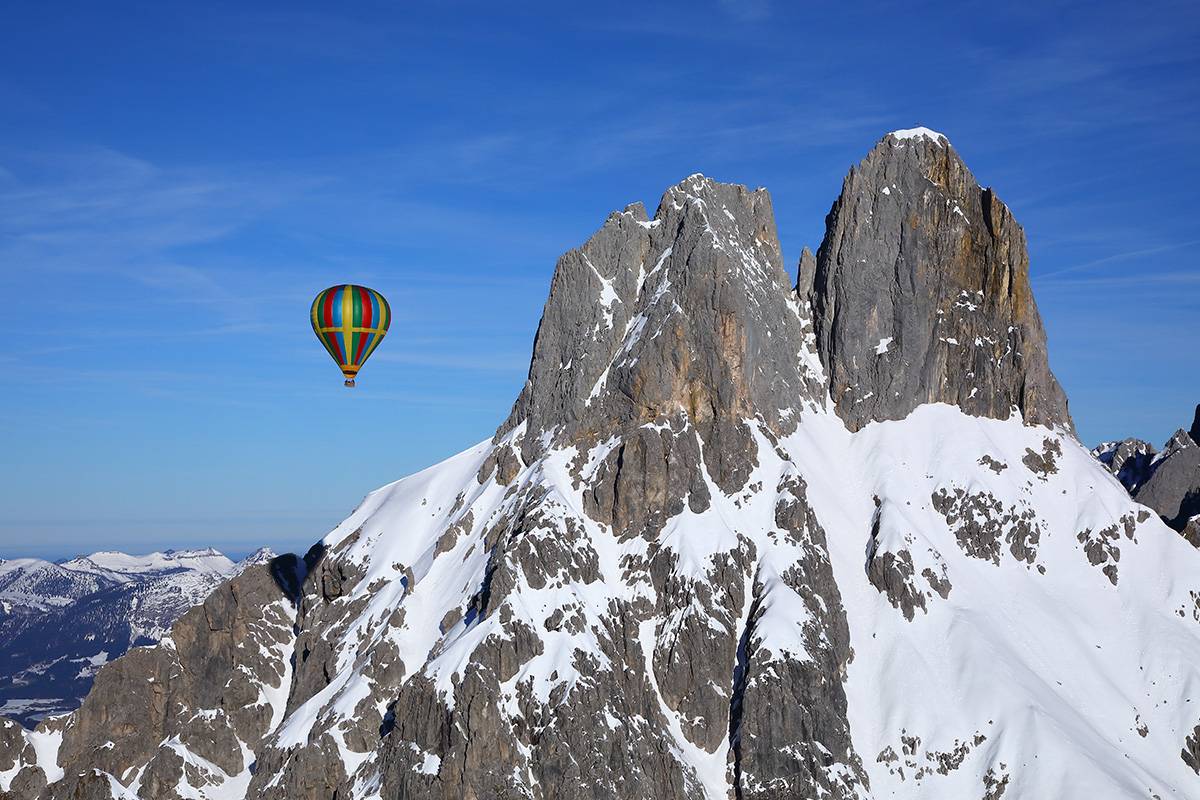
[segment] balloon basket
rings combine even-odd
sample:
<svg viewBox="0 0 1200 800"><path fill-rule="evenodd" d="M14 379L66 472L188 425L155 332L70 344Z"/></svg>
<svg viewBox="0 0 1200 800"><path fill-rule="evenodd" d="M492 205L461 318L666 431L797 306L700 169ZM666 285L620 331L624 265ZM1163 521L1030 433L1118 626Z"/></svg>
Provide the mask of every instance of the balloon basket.
<svg viewBox="0 0 1200 800"><path fill-rule="evenodd" d="M354 379L348 379L344 381L344 386L348 388L352 388L356 385Z"/></svg>

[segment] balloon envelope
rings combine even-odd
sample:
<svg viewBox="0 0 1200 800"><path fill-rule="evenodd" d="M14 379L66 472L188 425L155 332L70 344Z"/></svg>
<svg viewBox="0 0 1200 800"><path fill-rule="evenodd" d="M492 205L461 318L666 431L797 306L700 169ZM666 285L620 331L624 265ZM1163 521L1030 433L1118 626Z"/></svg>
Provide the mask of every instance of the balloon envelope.
<svg viewBox="0 0 1200 800"><path fill-rule="evenodd" d="M314 300L311 309L311 322L314 332L342 371L348 386L353 386L356 374L385 336L391 321L390 306L380 293L363 286L344 284L329 288L319 293Z"/></svg>

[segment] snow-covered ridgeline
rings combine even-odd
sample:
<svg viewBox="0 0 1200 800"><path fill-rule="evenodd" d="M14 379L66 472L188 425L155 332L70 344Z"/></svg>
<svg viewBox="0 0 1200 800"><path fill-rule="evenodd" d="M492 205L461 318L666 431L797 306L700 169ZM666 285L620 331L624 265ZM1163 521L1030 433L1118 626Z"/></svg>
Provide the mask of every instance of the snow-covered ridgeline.
<svg viewBox="0 0 1200 800"><path fill-rule="evenodd" d="M877 794L891 791L913 797L962 796L989 780L1019 788L1061 785L1067 780L1097 796L1122 796L1144 783L1165 797L1171 782L1189 779L1177 748L1195 724L1196 711L1177 700L1200 692L1197 585L1193 550L1128 499L1121 487L1071 438L1044 428L967 416L952 407L931 404L902 421L875 423L852 435L833 415L806 412L796 433L781 443L784 459L760 437L760 462L747 485L765 488L729 498L713 489L715 503L701 515L686 511L669 522L658 543L679 555L679 572L704 581L720 555L737 548L740 536L754 541L766 603L754 629L779 659L804 658L803 608L777 578L799 555L777 537L775 487L793 470L808 484L808 498L827 536L856 654L846 681L855 744ZM279 746L303 745L317 720L328 716L352 723L352 711L369 690L354 667L363 642L391 641L403 655L407 674L431 676L448 706L477 646L490 637L508 636L500 614L473 620L467 613L443 628L480 591L487 567L486 530L522 488L535 483L551 511L545 530L527 536L556 536L569 522L583 532L573 544L596 559L601 580L583 584L515 588L505 606L540 636L545 649L508 680L498 707L519 726L518 687L527 684L537 702L546 703L610 668L595 640L614 602L653 601L653 588L644 581L626 582L620 564L647 555L644 539L622 541L586 515L569 468L580 454L563 449L524 469L509 487L473 479L491 449L486 442L435 467L379 490L325 540L332 551L358 536L338 557L366 570L346 604L369 597L365 610L343 631L342 664L329 688L291 714L280 731ZM995 542L953 524L934 497L959 490L982 501L969 514L987 525L989 506L1027 519L1038 535L1017 557L1002 527ZM925 598L910 620L870 578L862 561L869 545L878 553L907 553L912 562L911 589ZM707 754L690 743L662 700L677 754L711 797L725 797L727 750ZM1090 534L1115 526L1119 561L1091 562ZM583 623L571 633L544 624L557 612L578 615ZM361 757L363 785L377 785L375 759ZM643 622L642 635L671 627L669 619ZM396 607L406 610L402 626L387 625ZM470 518L447 545L445 533ZM1116 585L1102 568L1117 563Z"/></svg>

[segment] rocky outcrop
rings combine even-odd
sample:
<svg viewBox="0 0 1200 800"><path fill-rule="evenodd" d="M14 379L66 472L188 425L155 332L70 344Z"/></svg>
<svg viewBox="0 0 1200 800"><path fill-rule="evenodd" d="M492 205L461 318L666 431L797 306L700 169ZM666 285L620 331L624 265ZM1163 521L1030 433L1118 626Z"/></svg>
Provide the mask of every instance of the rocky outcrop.
<svg viewBox="0 0 1200 800"><path fill-rule="evenodd" d="M296 557L284 556L267 565L254 566L219 587L205 602L183 615L160 645L135 649L101 669L86 700L76 712L56 719L62 730L53 757L65 772L41 794L48 800L109 797L112 783L136 787L137 797L170 798L185 796L183 786L211 794L226 785L244 784L264 737L280 722L290 682L294 592L299 586ZM44 772L46 764L30 759L18 780Z"/></svg>
<svg viewBox="0 0 1200 800"><path fill-rule="evenodd" d="M509 486L512 507L492 524L487 587L468 614L496 614L507 635L480 644L449 702L437 694L435 681L420 675L406 682L392 710L397 724L384 758L383 788L401 797L524 797L524 774L562 798L697 796L704 779L678 749L728 755L722 770L744 798L767 797L784 785L799 793L851 798L866 782L850 738L840 675L849 659L847 626L823 538L797 475L772 486L749 482L763 446L794 430L801 408L819 405L824 388L808 315L789 290L768 194L694 175L666 192L652 220L638 204L614 214L586 244L560 258L535 344L528 380L477 479ZM688 563L664 535L666 523L682 514L714 513L718 494L776 506L775 521L787 535L786 573L770 581L759 570L768 557L750 537L732 536L703 564ZM601 577L588 524L600 524L620 540L645 540L645 555L624 561L622 584L647 587L645 598L622 592L593 623L579 607L564 608L542 619L521 620L521 586L595 585ZM565 629L595 637L595 650L574 652L572 670L589 676L543 707L519 676L545 657L546 634ZM811 662L781 663L765 648L758 609L781 591L797 594L812 620L804 640ZM566 448L578 454L568 467L590 522L570 517L535 479L545 454ZM521 723L509 728L490 708L514 680ZM431 752L439 754L436 776L425 769Z"/></svg>
<svg viewBox="0 0 1200 800"><path fill-rule="evenodd" d="M1155 510L1169 525L1177 530L1182 530L1192 518L1200 514L1200 447L1187 431L1179 430L1174 434L1154 460L1151 473L1134 493L1135 499Z"/></svg>
<svg viewBox="0 0 1200 800"><path fill-rule="evenodd" d="M22 726L15 721L0 717L0 774L12 775L13 779L0 785L0 800L17 800L21 793L27 793L27 797L34 797L45 785L46 779L43 771L35 766L37 759L32 746Z"/></svg>
<svg viewBox="0 0 1200 800"><path fill-rule="evenodd" d="M846 178L840 195L826 219L826 234L818 251L811 286L801 268L797 290L812 302L821 358L829 374L829 390L839 415L853 431L874 420L902 419L920 404L938 402L957 405L968 414L1005 419L1018 410L1026 423L1072 429L1066 398L1048 366L1045 335L1029 283L1027 250L1022 227L990 188L981 188L947 139L931 130L917 129L888 134Z"/></svg>
<svg viewBox="0 0 1200 800"><path fill-rule="evenodd" d="M75 710L87 694L98 668L134 647L150 645L159 640L184 612L203 601L218 585L255 564L267 563L275 554L263 549L236 564L215 550L203 549L134 556L115 552L97 553L58 564L34 560L0 563L0 706L13 698L21 709L12 716L29 727L45 717Z"/></svg>
<svg viewBox="0 0 1200 800"><path fill-rule="evenodd" d="M1134 439L1127 439L1121 442L1106 442L1093 449L1092 454L1112 472L1138 502L1151 508L1169 525L1195 546L1200 547L1200 405L1189 430L1179 429L1158 453L1147 443Z"/></svg>
<svg viewBox="0 0 1200 800"><path fill-rule="evenodd" d="M1158 450L1151 444L1140 439L1131 438L1120 441L1103 442L1092 450L1092 455L1104 465L1132 494L1142 485L1152 472L1152 465Z"/></svg>
<svg viewBox="0 0 1200 800"><path fill-rule="evenodd" d="M602 441L617 431L630 431L645 423L685 414L709 452L709 474L721 489L734 490L744 482L754 445L742 420L758 417L776 434L793 430L798 406L823 402L823 376L813 353L809 313L789 291L769 193L693 175L666 192L652 221L640 203L614 214L588 242L560 258L535 342L529 378L496 440L520 423L526 424L519 450L525 465L555 444Z"/></svg>

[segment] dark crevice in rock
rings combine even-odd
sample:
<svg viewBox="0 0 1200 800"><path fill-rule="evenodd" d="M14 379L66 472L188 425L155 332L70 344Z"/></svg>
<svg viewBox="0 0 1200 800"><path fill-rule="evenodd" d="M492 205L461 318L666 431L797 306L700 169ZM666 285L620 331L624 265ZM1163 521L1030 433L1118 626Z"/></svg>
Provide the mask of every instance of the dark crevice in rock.
<svg viewBox="0 0 1200 800"><path fill-rule="evenodd" d="M388 704L381 724L379 728L379 737L381 740L388 736L394 729L396 725L396 718L395 711L396 701L394 700Z"/></svg>
<svg viewBox="0 0 1200 800"><path fill-rule="evenodd" d="M497 546L492 549L480 589L470 600L464 618L464 626L469 628L485 617L490 608L492 593L493 580L497 570Z"/></svg>
<svg viewBox="0 0 1200 800"><path fill-rule="evenodd" d="M304 583L309 573L308 558L302 559L293 554L286 554L277 557L270 562L271 575L276 585L294 607L299 606L303 590Z"/></svg>
<svg viewBox="0 0 1200 800"><path fill-rule="evenodd" d="M742 750L741 729L744 697L750 669L750 646L755 624L761 604L761 597L755 584L755 591L737 647L729 711L729 744L733 757L733 786L736 800L742 800Z"/></svg>

